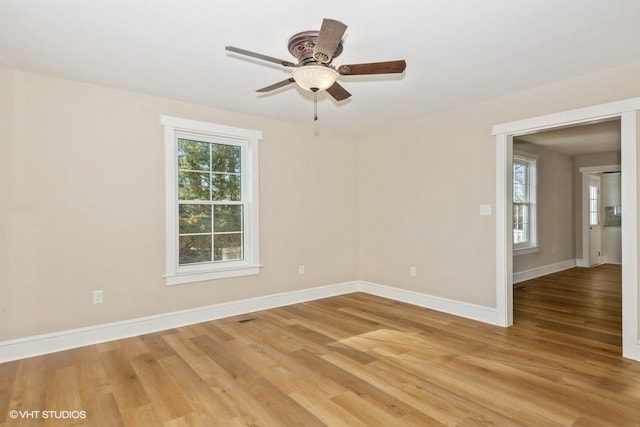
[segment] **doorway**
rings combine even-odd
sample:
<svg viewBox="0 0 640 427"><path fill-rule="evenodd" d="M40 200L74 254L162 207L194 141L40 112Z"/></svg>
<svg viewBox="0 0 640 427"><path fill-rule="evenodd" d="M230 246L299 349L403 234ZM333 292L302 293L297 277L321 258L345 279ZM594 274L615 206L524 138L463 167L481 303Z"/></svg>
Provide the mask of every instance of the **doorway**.
<svg viewBox="0 0 640 427"><path fill-rule="evenodd" d="M591 173L589 177L589 209L588 213L589 219L589 262L588 260L589 267L593 267L602 264L601 230L600 207L601 179L599 175Z"/></svg>
<svg viewBox="0 0 640 427"><path fill-rule="evenodd" d="M591 229L590 198L591 178L595 175L600 177L602 188L602 180L604 176L609 183L612 175L616 175L615 190L611 191L610 185L606 185L610 194L605 194L601 191L600 203L601 207L600 214L600 252L608 246L611 251L611 256L604 251L604 259L620 264L622 263L621 248L622 237L621 232L621 181L621 164L613 164L600 166L579 168L582 184L582 249L582 257L576 265L583 267L589 267L594 265L591 261L592 255L596 250L591 250ZM615 215L608 223L607 219L608 215ZM606 228L606 226L616 226L616 228ZM604 202L603 194L608 199Z"/></svg>
<svg viewBox="0 0 640 427"><path fill-rule="evenodd" d="M514 323L528 319L526 310L522 310L523 299L534 301L544 313L553 313L563 301L543 298L554 294L555 290L565 294L567 306L561 309L568 313L574 313L573 309L583 304L601 305L604 294L601 289L589 291L589 285L599 285L586 279L591 276L595 281L605 276L596 274L594 268L578 269L573 267L596 267L608 263L607 245L613 241L606 241L603 218L603 204L619 204L619 189L615 195L613 183L604 172L610 170L620 171L620 166L594 166L620 162L621 140L621 124L619 119L609 120L551 129L529 134L515 136L513 143L513 249ZM517 172L521 156L535 156L537 173L531 183L535 186L537 198L534 202L537 215L531 217L537 231L535 250L523 251L518 243L518 202L523 192ZM568 333L573 330L573 317L578 318L578 313L564 318L567 324L558 325L554 321L546 326ZM579 314L594 324L601 322L598 312L588 311ZM621 292L621 277L616 281L611 279L607 282L619 296ZM582 243L583 231L581 227L586 227L589 241ZM552 285L554 277L564 277L563 281L556 282L557 290ZM620 306L615 316L623 318ZM578 280L579 274L584 274L583 281ZM581 244L587 249L585 258ZM621 330L617 330L617 337L621 338ZM616 263L620 269L621 260ZM617 345L620 354L622 346ZM605 193L611 193L609 198Z"/></svg>
<svg viewBox="0 0 640 427"><path fill-rule="evenodd" d="M496 137L497 150L496 181L496 324L509 327L513 322L513 277L512 258L513 254L511 217L512 203L508 196L512 194L511 174L513 150L513 137L527 133L618 118L621 122L622 184L623 215L621 224L625 230L622 241L623 356L640 361L640 348L638 332L638 261L637 170L638 112L640 110L640 98L626 100L493 126L493 133Z"/></svg>

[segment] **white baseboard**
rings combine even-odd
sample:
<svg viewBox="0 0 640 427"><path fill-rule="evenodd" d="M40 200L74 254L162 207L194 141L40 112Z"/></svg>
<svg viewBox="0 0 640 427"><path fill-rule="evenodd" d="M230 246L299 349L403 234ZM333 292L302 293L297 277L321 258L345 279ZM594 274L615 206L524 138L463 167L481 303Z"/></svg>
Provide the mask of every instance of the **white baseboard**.
<svg viewBox="0 0 640 427"><path fill-rule="evenodd" d="M497 324L496 309L457 301L421 293L368 282L355 281L246 299L157 315L45 334L10 340L0 342L0 363L121 339L218 319L334 296L356 292L363 292L430 309L491 324Z"/></svg>
<svg viewBox="0 0 640 427"><path fill-rule="evenodd" d="M4 341L0 341L0 363L79 347L161 331L177 327L229 317L307 301L355 292L359 290L359 282L347 282L337 284L234 301L202 307L92 326L22 338Z"/></svg>
<svg viewBox="0 0 640 427"><path fill-rule="evenodd" d="M517 283L557 272L569 269L578 266L578 259L572 259L565 261L536 268L519 272L513 274L513 284Z"/></svg>
<svg viewBox="0 0 640 427"><path fill-rule="evenodd" d="M495 308L486 307L422 293L368 282L361 282L361 291L374 295L442 312L490 324L497 325L497 312Z"/></svg>

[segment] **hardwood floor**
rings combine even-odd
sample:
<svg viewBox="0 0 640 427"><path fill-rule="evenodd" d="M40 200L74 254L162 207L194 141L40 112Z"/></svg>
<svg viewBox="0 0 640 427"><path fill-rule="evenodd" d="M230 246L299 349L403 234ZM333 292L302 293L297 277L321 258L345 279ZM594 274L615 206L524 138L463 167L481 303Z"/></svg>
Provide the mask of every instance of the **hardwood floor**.
<svg viewBox="0 0 640 427"><path fill-rule="evenodd" d="M536 329L543 329L553 333L559 340L580 338L590 345L607 349L616 354L622 354L622 336L621 265L605 264L592 269L576 268L542 277L518 284L514 297L514 320L518 325L529 326L533 323Z"/></svg>
<svg viewBox="0 0 640 427"><path fill-rule="evenodd" d="M440 425L623 426L640 424L640 363L621 358L620 267L606 265L592 269L574 269L520 284L515 293L515 326L504 329L361 293L319 300L18 361L0 364L0 426L52 425L127 426L423 426ZM85 411L72 414L58 412L27 418L22 415L35 411ZM76 415L75 419L51 420L54 415ZM23 411L14 421L10 410Z"/></svg>

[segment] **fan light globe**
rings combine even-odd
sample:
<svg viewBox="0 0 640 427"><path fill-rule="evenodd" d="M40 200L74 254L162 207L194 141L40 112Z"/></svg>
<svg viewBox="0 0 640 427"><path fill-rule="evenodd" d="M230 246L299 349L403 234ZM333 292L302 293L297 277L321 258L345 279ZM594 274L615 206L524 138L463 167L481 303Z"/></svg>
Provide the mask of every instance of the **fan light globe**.
<svg viewBox="0 0 640 427"><path fill-rule="evenodd" d="M322 91L327 89L333 85L339 77L339 73L332 68L320 65L308 65L293 69L291 76L300 87L308 91Z"/></svg>

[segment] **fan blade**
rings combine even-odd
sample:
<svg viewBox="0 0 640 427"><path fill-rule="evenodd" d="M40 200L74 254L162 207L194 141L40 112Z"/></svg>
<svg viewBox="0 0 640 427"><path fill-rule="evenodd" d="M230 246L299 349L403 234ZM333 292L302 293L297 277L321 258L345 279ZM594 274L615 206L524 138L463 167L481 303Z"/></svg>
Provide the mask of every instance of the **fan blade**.
<svg viewBox="0 0 640 427"><path fill-rule="evenodd" d="M288 85L295 82L294 78L290 78L279 82L263 88L256 90L256 92L268 92Z"/></svg>
<svg viewBox="0 0 640 427"><path fill-rule="evenodd" d="M226 46L225 50L236 53L244 55L274 63L287 67L295 67L296 65L294 63L273 57L254 52L243 49L238 48L231 46Z"/></svg>
<svg viewBox="0 0 640 427"><path fill-rule="evenodd" d="M314 49L314 57L318 62L325 63L330 63L346 30L347 26L339 21L325 18L323 21L321 28L316 41L316 45Z"/></svg>
<svg viewBox="0 0 640 427"><path fill-rule="evenodd" d="M337 101L341 101L346 99L350 97L352 95L338 83L336 81L332 86L325 90Z"/></svg>
<svg viewBox="0 0 640 427"><path fill-rule="evenodd" d="M402 59L397 61L392 61L372 63L353 64L347 65L342 65L336 70L342 75L353 75L376 74L402 73L406 67L406 62Z"/></svg>

